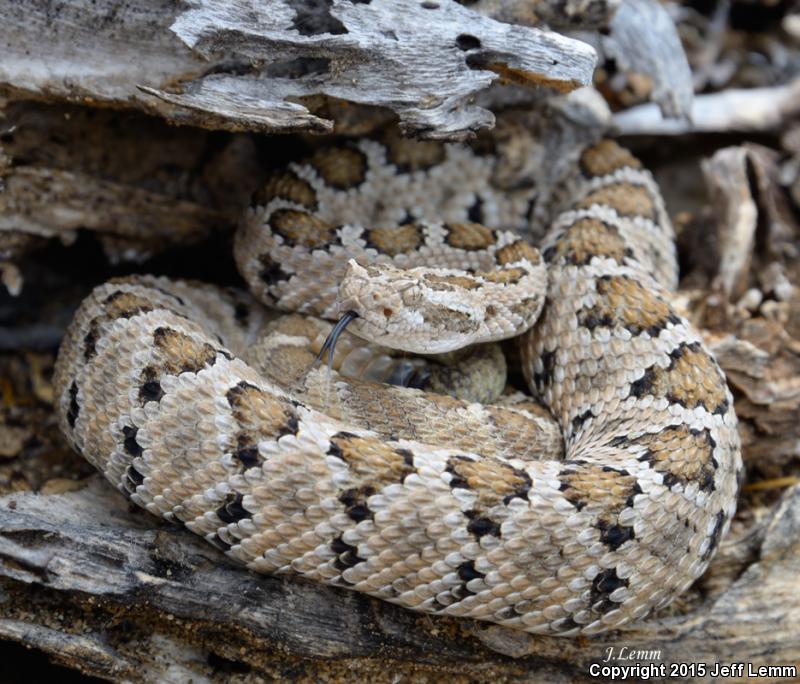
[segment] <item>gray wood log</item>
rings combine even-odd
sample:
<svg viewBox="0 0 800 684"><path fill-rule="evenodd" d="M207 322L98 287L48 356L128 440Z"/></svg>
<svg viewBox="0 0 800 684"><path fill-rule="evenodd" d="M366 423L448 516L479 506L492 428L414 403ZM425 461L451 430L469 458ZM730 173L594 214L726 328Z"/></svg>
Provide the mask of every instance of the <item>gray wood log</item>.
<svg viewBox="0 0 800 684"><path fill-rule="evenodd" d="M721 133L732 132L744 132L779 131L794 117L800 113L800 77L788 83L771 87L744 89L729 89L719 92L695 97L688 117L684 119L664 119L655 103L647 103L625 110L614 115L613 124L615 131L622 135L656 135L673 136L709 132Z"/></svg>
<svg viewBox="0 0 800 684"><path fill-rule="evenodd" d="M623 0L622 5L610 20L610 35L602 39L604 54L616 60L620 69L633 71L647 75L652 80L653 86L651 96L664 118L686 119L692 114L693 88L692 74L675 25L663 5L656 0Z"/></svg>
<svg viewBox="0 0 800 684"><path fill-rule="evenodd" d="M530 26L546 25L592 44L602 56L615 59L619 71L636 73L648 77L652 83L653 108L670 121L687 119L692 110L693 86L692 74L674 22L665 7L656 0L478 0L469 6L501 21Z"/></svg>
<svg viewBox="0 0 800 684"><path fill-rule="evenodd" d="M138 107L179 122L215 128L269 132L296 130L332 132L334 123L309 111L308 99L318 95L385 108L396 113L405 129L427 138L461 139L494 123L493 113L470 102L475 95L500 78L530 85L550 85L565 91L590 83L597 55L589 45L552 32L501 23L449 0L373 0L367 3L344 0L260 0L249 3L221 3L210 0L194 0L187 8L175 1L72 0L68 2L25 0L0 0L0 46L0 88L9 97L69 98L88 102Z"/></svg>

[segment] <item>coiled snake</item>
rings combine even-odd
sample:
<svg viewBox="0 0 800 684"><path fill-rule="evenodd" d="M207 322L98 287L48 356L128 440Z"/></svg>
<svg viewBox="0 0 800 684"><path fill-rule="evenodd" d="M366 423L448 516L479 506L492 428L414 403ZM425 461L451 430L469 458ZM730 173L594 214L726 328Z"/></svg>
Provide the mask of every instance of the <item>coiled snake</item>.
<svg viewBox="0 0 800 684"><path fill-rule="evenodd" d="M82 304L63 341L55 374L61 425L71 444L133 501L160 516L183 523L253 571L293 574L359 591L418 611L482 619L535 633L592 634L640 619L684 591L704 571L735 511L741 457L732 402L724 376L698 334L668 303L677 275L671 226L653 178L628 152L608 140L586 149L567 184L569 200L552 223L539 253L513 232L487 227L524 225L527 200L491 189L492 154L465 147L391 139L328 147L272 176L236 236L235 255L253 294L270 306L336 318L341 310L359 314L350 329L383 345L427 354L519 335L523 374L557 423L531 401L500 399L490 406L312 369L306 341L321 324L298 316L269 324L263 310L245 296L202 284L134 276L100 285Z"/></svg>

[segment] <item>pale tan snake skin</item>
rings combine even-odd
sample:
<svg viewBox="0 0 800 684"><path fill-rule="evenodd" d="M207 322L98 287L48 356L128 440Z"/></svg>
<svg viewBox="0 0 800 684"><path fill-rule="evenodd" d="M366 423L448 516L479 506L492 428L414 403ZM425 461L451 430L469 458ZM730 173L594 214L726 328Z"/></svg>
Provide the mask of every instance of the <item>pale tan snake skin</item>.
<svg viewBox="0 0 800 684"><path fill-rule="evenodd" d="M525 228L525 193L502 197L485 184L493 160L468 148L392 142L360 141L321 151L308 163L294 165L268 183L237 237L236 258L254 293L269 304L332 315L348 254L358 257L356 285L339 296L345 308L359 308L361 332L390 345L424 349L414 326L448 332L447 309L454 310L456 343L492 338L501 317L527 332L520 338L524 373L561 426L556 440L545 436L533 406L486 406L334 376L337 393L327 416L324 400L289 393L239 357L258 347L263 313L240 296L208 286L140 276L99 286L77 312L61 347L55 375L61 426L72 444L134 502L205 537L249 568L266 573L294 573L426 612L487 620L537 634L593 634L638 620L667 603L701 575L731 522L742 468L732 399L721 371L696 331L670 307L668 291L677 283L672 230L653 178L623 149L608 141L585 150L570 182L570 203L552 224L541 250L546 268L546 296L541 316L544 265L536 252L511 234L470 224L478 191L480 220L492 226ZM301 322L278 333L289 349L286 364L303 363ZM393 269L423 266L413 283ZM364 279L374 278L379 294L374 302ZM442 257L450 270L429 270ZM442 224L431 214L442 203Z"/></svg>

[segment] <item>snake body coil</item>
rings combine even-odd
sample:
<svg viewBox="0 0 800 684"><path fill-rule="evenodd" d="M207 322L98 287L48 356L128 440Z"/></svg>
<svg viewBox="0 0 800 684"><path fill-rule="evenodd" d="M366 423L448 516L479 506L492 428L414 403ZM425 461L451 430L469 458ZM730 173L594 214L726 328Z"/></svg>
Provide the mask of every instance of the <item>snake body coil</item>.
<svg viewBox="0 0 800 684"><path fill-rule="evenodd" d="M468 222L477 213L484 224L521 227L529 201L491 190L492 157L463 147L370 140L324 151L272 178L236 238L236 259L253 292L269 305L335 316L338 286L347 270L338 303L361 314L359 333L388 346L435 350L520 334L524 375L558 422L557 440L546 438L535 408L522 405L479 405L405 388L388 388L362 380L335 379L336 408L290 392L243 360L263 330L262 310L242 297L208 286L143 276L101 284L83 304L65 337L55 371L62 429L76 448L137 504L196 532L253 570L294 574L362 592L419 611L487 620L535 633L592 634L642 618L682 592L704 571L734 513L741 459L732 401L724 376L698 334L668 303L677 276L672 230L654 180L628 152L607 141L584 151L570 184L570 202L552 224L539 254L516 235ZM285 368L305 363L300 321L275 337L286 349Z"/></svg>

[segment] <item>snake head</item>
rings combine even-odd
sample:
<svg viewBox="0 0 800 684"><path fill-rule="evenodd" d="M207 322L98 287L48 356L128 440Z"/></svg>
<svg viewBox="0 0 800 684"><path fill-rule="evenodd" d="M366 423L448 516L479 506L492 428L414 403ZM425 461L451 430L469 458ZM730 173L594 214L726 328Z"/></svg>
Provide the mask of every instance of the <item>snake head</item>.
<svg viewBox="0 0 800 684"><path fill-rule="evenodd" d="M485 283L465 272L451 269L421 267L404 269L388 264L371 264L364 267L351 259L339 288L339 312L354 312L359 317L352 321L349 330L374 343L414 353L435 354L456 350L468 345L500 338L510 334L490 336L496 331L487 327L487 319L492 315L491 292L484 292Z"/></svg>
<svg viewBox="0 0 800 684"><path fill-rule="evenodd" d="M417 312L423 304L422 299L424 295L417 280L409 271L385 264L363 266L350 259L339 287L338 305L341 313L353 312L359 316L349 325L349 330L373 343L417 353L424 353L427 341L424 335L424 322Z"/></svg>

